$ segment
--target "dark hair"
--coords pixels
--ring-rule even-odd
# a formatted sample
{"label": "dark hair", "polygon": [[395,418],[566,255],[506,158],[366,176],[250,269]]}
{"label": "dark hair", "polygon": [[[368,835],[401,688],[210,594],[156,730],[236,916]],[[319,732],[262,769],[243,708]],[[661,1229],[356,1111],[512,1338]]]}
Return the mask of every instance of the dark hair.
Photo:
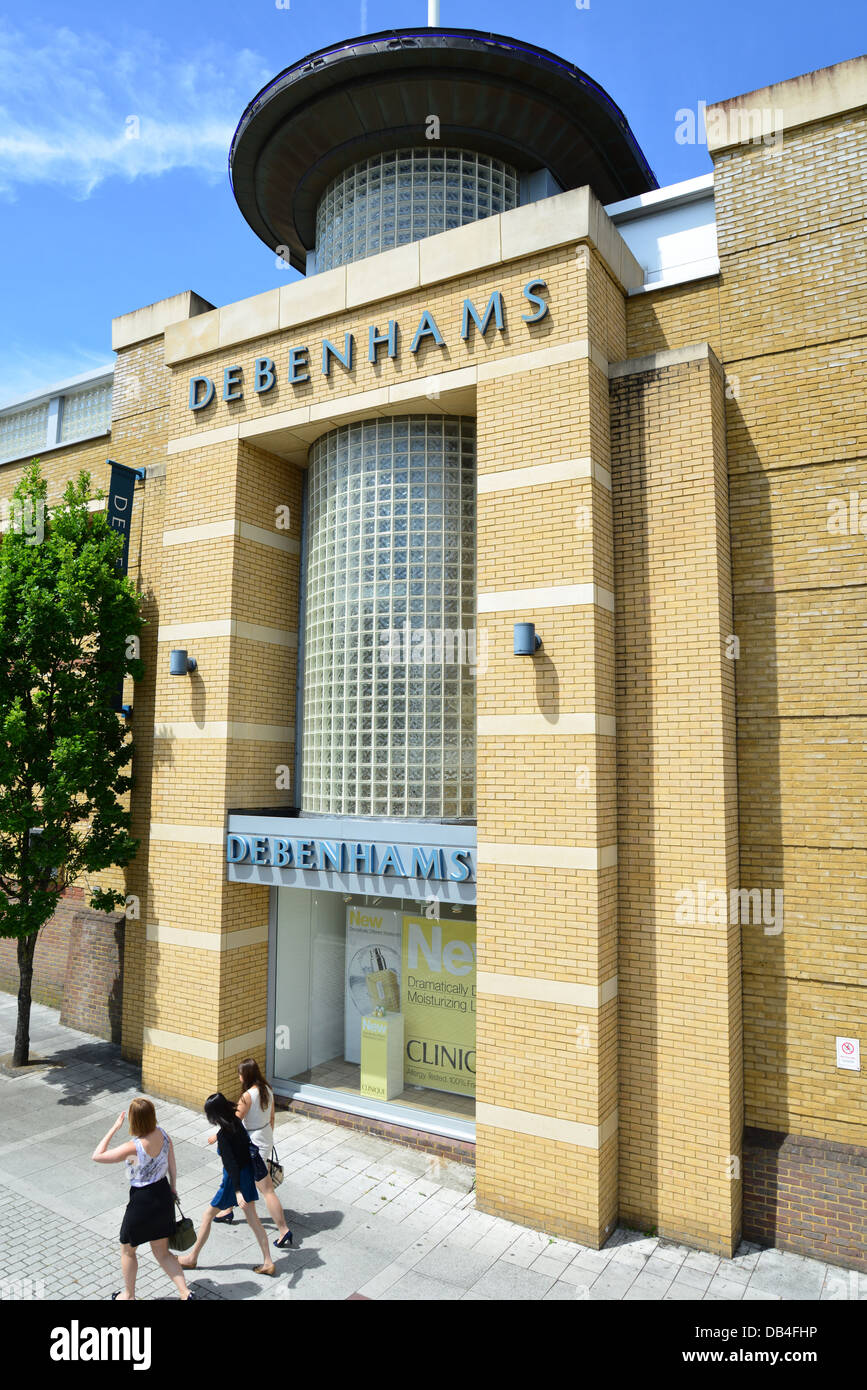
{"label": "dark hair", "polygon": [[236,1133],[243,1128],[235,1113],[235,1106],[227,1099],[223,1093],[218,1092],[209,1096],[204,1104],[204,1111],[210,1124],[217,1125],[224,1132]]}
{"label": "dark hair", "polygon": [[261,1072],[258,1062],[253,1058],[246,1058],[240,1063],[238,1068],[244,1090],[249,1090],[254,1086],[258,1087],[260,1104],[264,1112],[269,1108],[270,1100],[270,1091],[266,1081]]}

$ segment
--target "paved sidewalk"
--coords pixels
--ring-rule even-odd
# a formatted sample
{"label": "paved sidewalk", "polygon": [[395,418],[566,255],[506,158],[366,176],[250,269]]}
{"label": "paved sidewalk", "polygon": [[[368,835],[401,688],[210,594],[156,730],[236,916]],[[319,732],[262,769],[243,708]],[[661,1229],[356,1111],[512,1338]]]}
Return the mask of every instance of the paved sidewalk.
{"label": "paved sidewalk", "polygon": [[[245,1222],[215,1228],[190,1283],[199,1297],[219,1299],[346,1299],[357,1293],[372,1299],[448,1300],[465,1299],[712,1300],[867,1299],[867,1277],[803,1257],[744,1244],[731,1261],[620,1228],[600,1252],[477,1212],[469,1170],[324,1121],[278,1112],[276,1144],[288,1174],[280,1190],[297,1248],[274,1253],[278,1276],[272,1280],[252,1273],[261,1255]],[[128,1191],[121,1165],[101,1168],[90,1161],[92,1149],[139,1089],[139,1072],[111,1045],[61,1026],[57,1011],[33,1005],[32,1052],[62,1058],[64,1065],[13,1079],[0,1074],[0,1298],[106,1299],[121,1286],[117,1237]],[[196,1222],[218,1186],[219,1167],[204,1116],[182,1106],[157,1103],[158,1119],[175,1141],[180,1199]],[[147,1299],[177,1296],[146,1247],[140,1253],[137,1297]],[[15,999],[0,992],[0,1054],[12,1051]],[[271,1239],[275,1231],[262,1203],[258,1207]]]}

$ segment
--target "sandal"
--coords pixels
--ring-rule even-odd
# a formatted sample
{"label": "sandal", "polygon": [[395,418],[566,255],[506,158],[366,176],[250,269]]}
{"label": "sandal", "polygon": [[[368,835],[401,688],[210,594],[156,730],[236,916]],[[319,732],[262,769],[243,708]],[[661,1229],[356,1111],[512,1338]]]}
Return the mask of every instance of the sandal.
{"label": "sandal", "polygon": [[284,1236],[274,1241],[273,1243],[276,1248],[281,1249],[291,1247],[293,1243],[293,1234],[291,1230],[287,1230]]}
{"label": "sandal", "polygon": [[263,1265],[254,1268],[253,1272],[257,1274],[264,1275],[270,1277],[276,1275],[276,1270],[274,1266],[267,1268]]}

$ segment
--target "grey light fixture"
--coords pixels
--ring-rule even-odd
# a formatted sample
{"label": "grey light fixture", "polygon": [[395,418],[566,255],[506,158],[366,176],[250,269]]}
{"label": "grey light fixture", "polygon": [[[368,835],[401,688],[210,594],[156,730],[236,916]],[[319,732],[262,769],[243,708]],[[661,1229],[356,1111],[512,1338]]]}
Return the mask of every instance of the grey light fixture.
{"label": "grey light fixture", "polygon": [[175,649],[170,652],[170,674],[173,676],[182,676],[187,675],[197,670],[197,661],[193,658],[189,658],[186,649]]}
{"label": "grey light fixture", "polygon": [[542,638],[536,634],[534,623],[528,622],[514,623],[514,641],[513,650],[515,655],[532,655],[542,647]]}

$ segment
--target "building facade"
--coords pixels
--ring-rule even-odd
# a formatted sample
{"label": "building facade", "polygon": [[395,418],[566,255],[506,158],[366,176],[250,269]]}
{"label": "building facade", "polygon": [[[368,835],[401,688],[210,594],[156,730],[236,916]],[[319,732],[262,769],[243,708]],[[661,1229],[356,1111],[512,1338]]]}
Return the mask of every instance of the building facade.
{"label": "building facade", "polygon": [[81,382],[0,413],[4,496],[36,453],[56,495],[80,464],[104,485],[107,457],[145,471],[135,493],[128,572],[145,597],[144,680],[132,689],[137,858],[127,872],[122,1042],[151,1093],[196,1104],[216,1088],[233,1093],[238,1061],[252,1052],[291,1103],[475,1154],[479,1208],[599,1247],[618,1221],[729,1255],[745,1232],[845,1264],[866,1266],[867,1106],[857,1052],[865,1031],[865,535],[865,60],[857,59],[707,110],[712,175],[660,190],[620,111],[583,73],[516,40],[414,30],[364,38],[301,61],[258,94],[241,121],[230,156],[235,196],[251,227],[304,278],[222,308],[188,292],[115,319],[112,407],[72,437]]}

